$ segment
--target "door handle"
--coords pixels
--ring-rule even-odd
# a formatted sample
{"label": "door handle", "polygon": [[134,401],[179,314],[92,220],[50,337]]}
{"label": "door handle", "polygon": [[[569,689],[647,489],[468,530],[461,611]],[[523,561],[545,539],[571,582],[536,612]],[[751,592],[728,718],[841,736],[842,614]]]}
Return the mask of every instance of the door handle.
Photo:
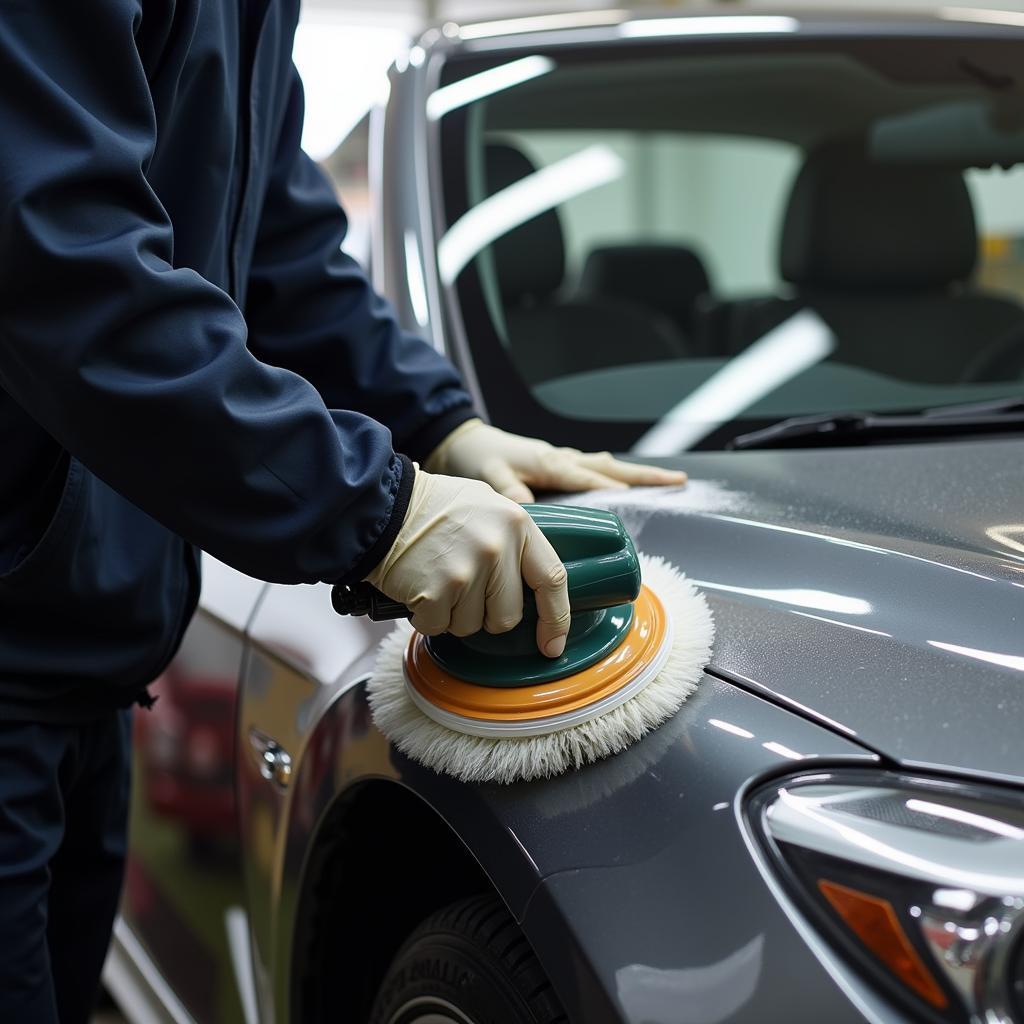
{"label": "door handle", "polygon": [[273,782],[282,788],[286,788],[290,782],[292,771],[292,757],[277,741],[252,727],[249,732],[250,748],[261,776],[265,779]]}

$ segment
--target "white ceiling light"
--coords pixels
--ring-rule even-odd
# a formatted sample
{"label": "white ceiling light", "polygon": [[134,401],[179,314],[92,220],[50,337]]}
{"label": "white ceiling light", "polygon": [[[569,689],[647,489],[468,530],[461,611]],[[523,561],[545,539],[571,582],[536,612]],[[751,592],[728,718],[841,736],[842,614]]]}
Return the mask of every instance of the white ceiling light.
{"label": "white ceiling light", "polygon": [[500,65],[435,90],[426,99],[426,113],[429,120],[437,120],[454,110],[485,97],[515,86],[550,72],[555,66],[555,62],[546,56],[534,55]]}
{"label": "white ceiling light", "polygon": [[516,227],[576,196],[617,179],[625,172],[624,161],[608,146],[599,144],[587,148],[535,172],[481,201],[451,226],[439,243],[437,251],[440,277],[444,285],[451,285],[465,266],[484,248]]}
{"label": "white ceiling light", "polygon": [[1014,670],[1024,672],[1024,655],[1001,653],[978,649],[932,640],[926,642],[931,646],[942,650]]}
{"label": "white ceiling light", "polygon": [[408,36],[400,29],[354,24],[328,12],[315,9],[304,13],[296,33],[293,58],[304,84],[306,104],[301,147],[316,160],[328,157],[371,107],[386,100],[388,92],[387,67],[408,44]]}
{"label": "white ceiling light", "polygon": [[747,596],[773,603],[850,615],[866,615],[872,612],[872,604],[863,599],[835,593],[810,589],[751,588],[705,580],[692,580],[695,585],[714,591]]}
{"label": "white ceiling light", "polygon": [[507,19],[473,24],[459,27],[459,37],[465,40],[531,32],[550,31],[605,26],[618,24],[628,19],[630,15],[629,11],[618,9],[599,11],[568,13]]}
{"label": "white ceiling light", "polygon": [[679,17],[628,21],[619,26],[619,35],[630,38],[688,35],[751,34],[789,33],[799,31],[800,23],[796,18],[785,16],[752,16],[709,16]]}
{"label": "white ceiling light", "polygon": [[404,234],[404,247],[407,276],[408,293],[413,313],[418,324],[422,327],[427,326],[429,316],[423,268],[416,236],[412,230],[407,229]]}
{"label": "white ceiling light", "polygon": [[1024,27],[1024,13],[1002,10],[956,7],[946,7],[940,9],[940,15],[947,20],[963,21],[992,24],[1016,27]]}
{"label": "white ceiling light", "polygon": [[634,444],[631,452],[647,457],[675,455],[690,448],[720,425],[727,422],[782,385],[828,357],[835,348],[835,337],[822,319],[813,312],[803,310],[771,331],[726,363],[707,380],[684,398]]}

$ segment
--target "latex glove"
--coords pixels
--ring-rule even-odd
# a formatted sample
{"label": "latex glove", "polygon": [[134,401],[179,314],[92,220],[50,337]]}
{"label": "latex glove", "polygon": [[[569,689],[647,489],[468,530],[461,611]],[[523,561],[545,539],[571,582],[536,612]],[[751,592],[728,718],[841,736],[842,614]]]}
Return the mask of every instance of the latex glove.
{"label": "latex glove", "polygon": [[433,451],[424,464],[427,471],[484,480],[500,493],[517,502],[531,502],[535,500],[531,488],[569,492],[594,489],[623,488],[633,485],[681,485],[688,478],[683,472],[627,463],[616,459],[607,452],[584,453],[572,448],[558,448],[543,441],[509,433],[473,419],[459,426]]}
{"label": "latex glove", "polygon": [[523,579],[535,593],[538,612],[537,647],[549,657],[559,657],[564,649],[570,618],[566,571],[554,549],[524,509],[482,482],[417,471],[405,520],[386,558],[365,578],[387,596],[406,605],[413,612],[412,627],[430,636],[447,631],[462,637],[484,629],[491,633],[506,632],[520,622],[523,612]]}

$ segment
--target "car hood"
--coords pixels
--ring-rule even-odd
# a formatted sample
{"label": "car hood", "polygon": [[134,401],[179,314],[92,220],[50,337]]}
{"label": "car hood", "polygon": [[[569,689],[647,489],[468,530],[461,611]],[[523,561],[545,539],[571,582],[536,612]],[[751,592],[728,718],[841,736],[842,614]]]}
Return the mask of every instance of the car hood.
{"label": "car hood", "polygon": [[828,450],[694,453],[678,461],[692,477],[686,488],[589,493],[571,500],[617,510],[642,551],[670,559],[703,589],[714,608],[717,632],[711,671],[811,717],[906,766],[936,768],[1024,782],[1024,526],[1024,441],[989,442]]}

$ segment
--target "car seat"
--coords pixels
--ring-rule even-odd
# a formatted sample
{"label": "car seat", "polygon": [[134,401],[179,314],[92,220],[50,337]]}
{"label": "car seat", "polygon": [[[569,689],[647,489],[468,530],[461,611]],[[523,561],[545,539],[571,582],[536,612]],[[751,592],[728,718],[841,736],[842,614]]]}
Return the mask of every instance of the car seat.
{"label": "car seat", "polygon": [[695,304],[712,290],[704,263],[695,250],[686,246],[671,244],[638,243],[594,247],[587,256],[580,281],[580,296],[589,299],[607,298],[629,302],[664,315],[673,322],[682,337],[688,339],[693,336]]}
{"label": "car seat", "polygon": [[[552,208],[506,233],[491,246],[506,325],[508,345],[513,363],[526,382],[532,384],[577,372],[648,361],[679,358],[684,348],[668,318],[612,299],[583,298],[563,299],[558,296],[564,285],[566,260],[564,236],[558,212]],[[485,170],[488,193],[494,194],[536,171],[528,157],[512,145],[495,143],[485,146]]]}
{"label": "car seat", "polygon": [[794,184],[785,220],[780,253],[781,274],[795,289],[791,298],[769,298],[738,303],[725,317],[731,351],[738,351],[801,309],[811,309],[823,319],[837,337],[835,360],[900,378],[929,383],[958,382],[978,351],[1022,323],[1024,309],[1013,300],[974,289],[969,282],[976,265],[978,245],[973,206],[961,171],[947,166],[873,163],[857,145],[831,144],[810,154]]}

